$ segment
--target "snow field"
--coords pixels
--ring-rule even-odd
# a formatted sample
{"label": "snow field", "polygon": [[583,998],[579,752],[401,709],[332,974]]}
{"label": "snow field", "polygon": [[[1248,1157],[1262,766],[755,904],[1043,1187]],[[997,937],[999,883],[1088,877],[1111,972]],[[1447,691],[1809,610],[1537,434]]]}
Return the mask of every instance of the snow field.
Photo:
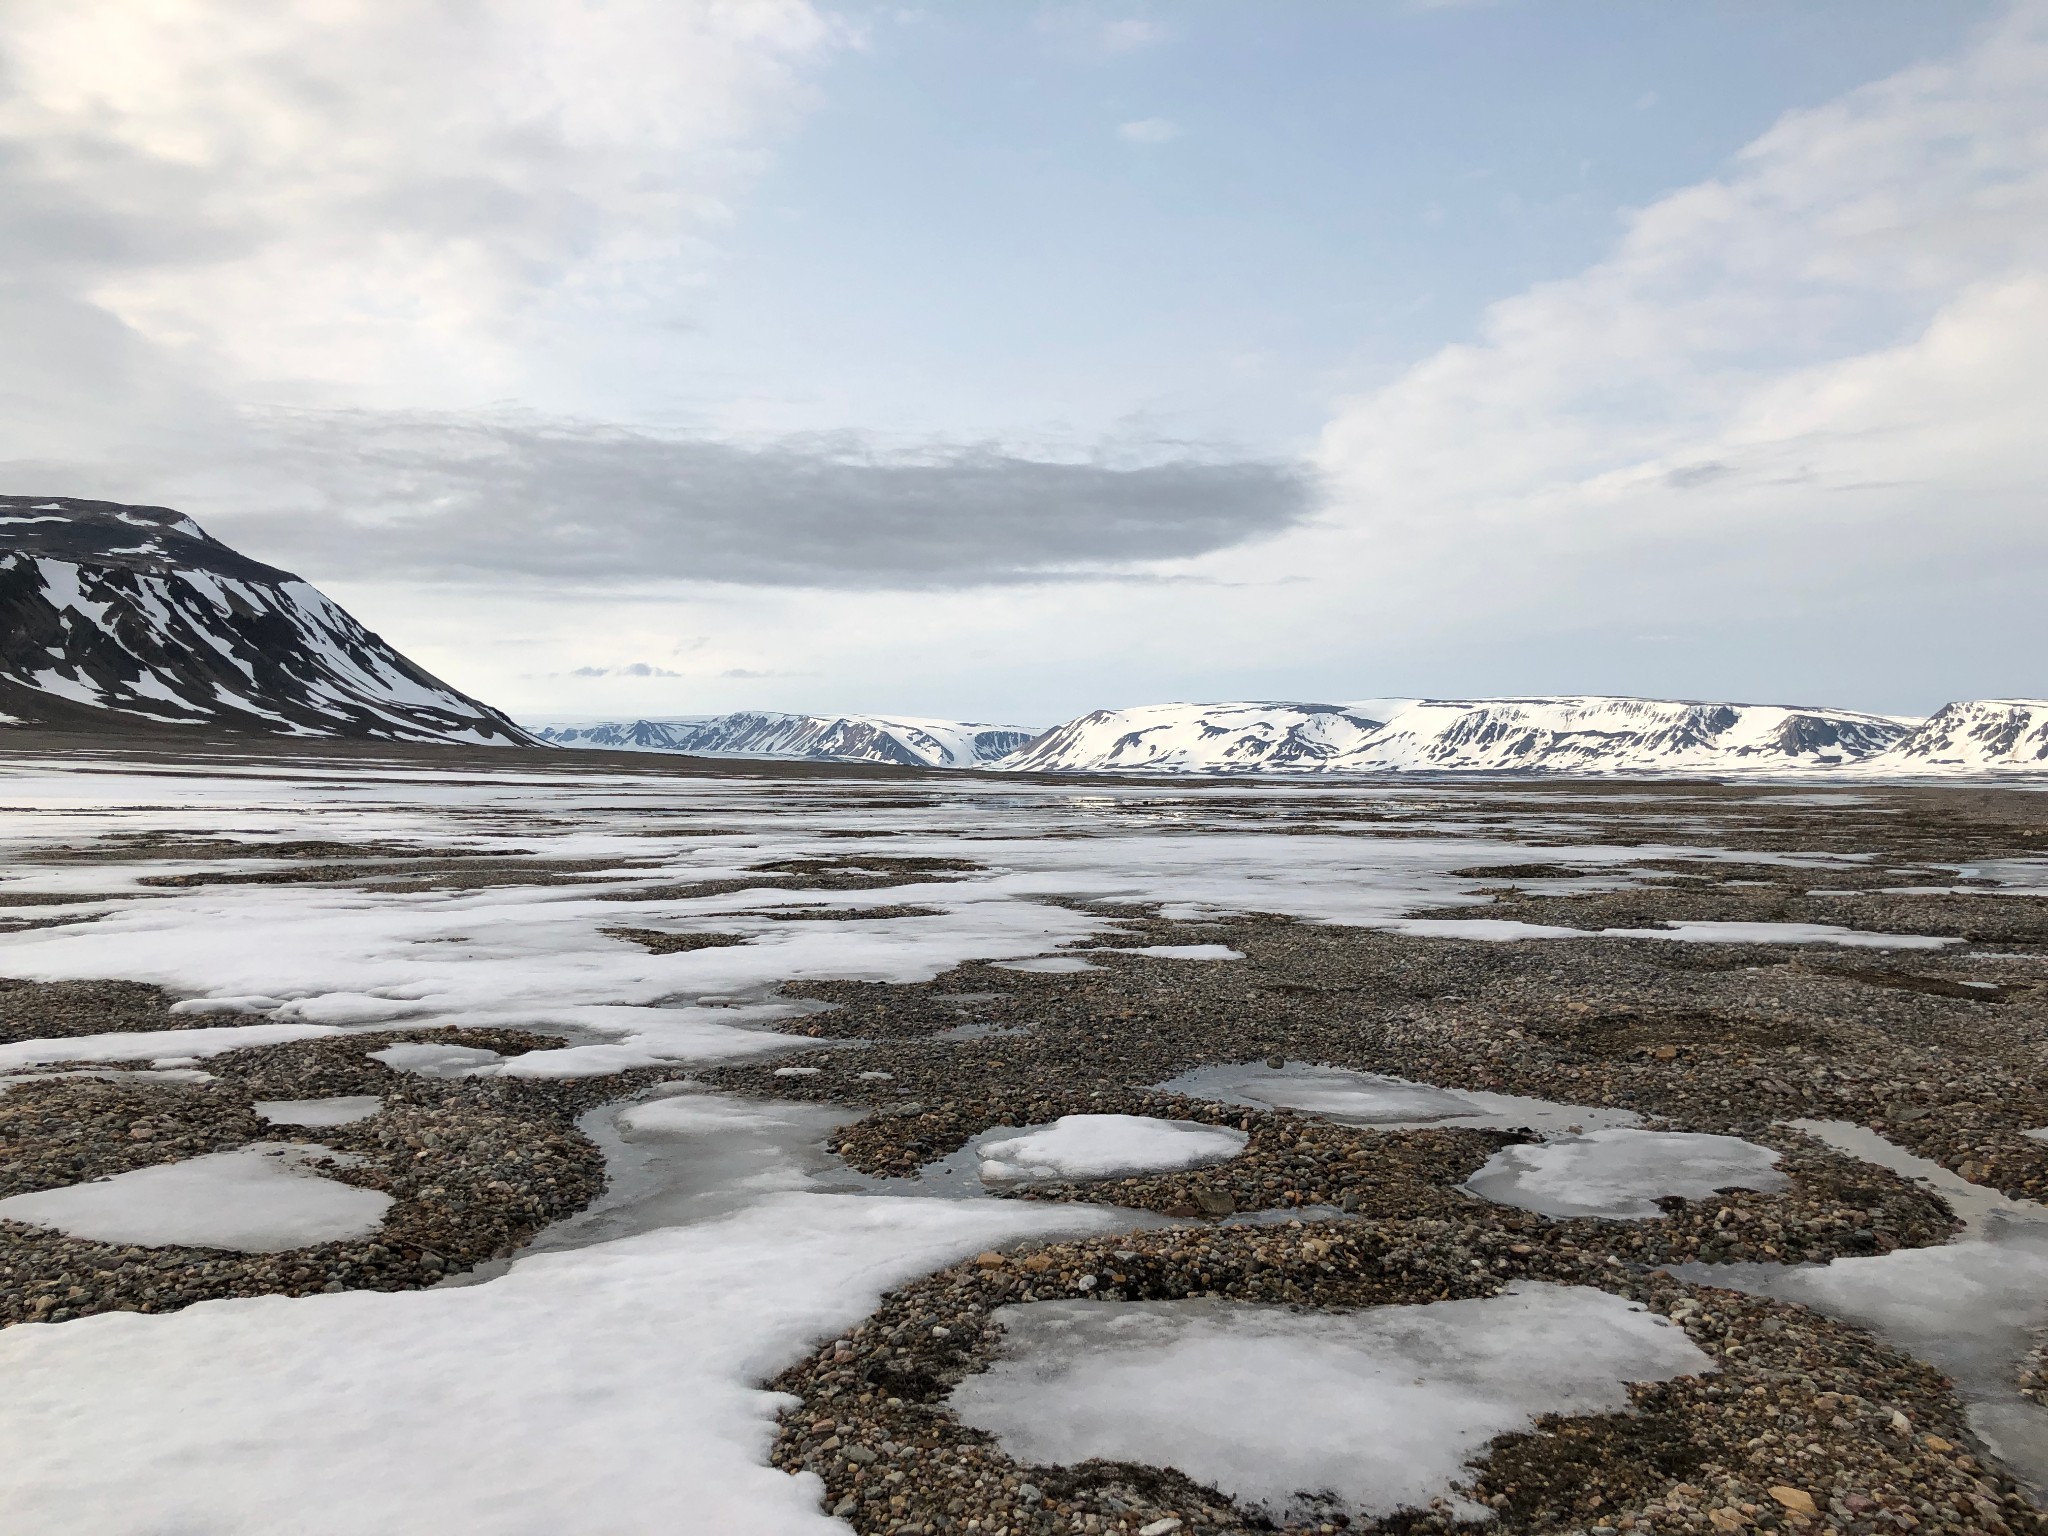
{"label": "snow field", "polygon": [[117,1313],[0,1333],[1,1501],[18,1536],[155,1536],[178,1529],[237,1536],[316,1530],[323,1536],[386,1536],[393,1531],[449,1530],[472,1536],[622,1536],[671,1527],[766,1536],[844,1536],[845,1527],[821,1512],[818,1479],[787,1476],[765,1464],[783,1397],[754,1385],[873,1309],[884,1290],[982,1249],[1030,1237],[1109,1229],[1117,1219],[1089,1208],[780,1192],[715,1221],[521,1260],[491,1283],[401,1294],[366,1292],[205,1302],[165,1316]]}

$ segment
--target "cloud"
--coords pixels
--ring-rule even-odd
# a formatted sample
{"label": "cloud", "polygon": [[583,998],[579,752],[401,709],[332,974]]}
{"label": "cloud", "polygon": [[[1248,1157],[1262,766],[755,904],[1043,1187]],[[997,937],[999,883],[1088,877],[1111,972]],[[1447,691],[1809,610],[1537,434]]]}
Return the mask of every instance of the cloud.
{"label": "cloud", "polygon": [[206,378],[279,388],[384,392],[410,400],[487,398],[522,381],[533,341],[551,327],[610,308],[658,308],[702,274],[706,238],[730,218],[729,196],[759,167],[761,142],[803,106],[802,68],[836,43],[836,28],[803,0],[505,0],[389,5],[370,0],[73,0],[0,9],[0,222],[12,279],[94,312]]}
{"label": "cloud", "polygon": [[1158,44],[1166,38],[1168,30],[1159,23],[1141,18],[1125,18],[1104,23],[1099,32],[1099,45],[1105,53],[1116,54],[1131,52]]}
{"label": "cloud", "polygon": [[758,447],[527,419],[355,412],[278,414],[266,421],[263,449],[277,465],[278,481],[311,487],[311,500],[281,508],[267,497],[247,497],[218,516],[192,506],[252,553],[314,573],[465,582],[528,580],[561,585],[695,581],[865,589],[1010,582],[1121,569],[1144,562],[1184,559],[1280,532],[1310,514],[1314,482],[1301,466],[1262,462],[1067,463],[1021,457],[990,447],[939,447],[916,454],[877,455],[853,439],[798,439]]}
{"label": "cloud", "polygon": [[1535,286],[1488,309],[1473,340],[1444,348],[1333,416],[1320,447],[1340,539],[1382,567],[1418,576],[1403,588],[1422,606],[1456,590],[1463,611],[1552,625],[1685,608],[1718,627],[1883,600],[1923,613],[1934,589],[2043,568],[2048,542],[2037,489],[2048,474],[2048,377],[2037,363],[2048,343],[2048,6],[2024,4],[1951,61],[1915,67],[1818,108],[1790,113],[1736,156],[1723,174],[1673,193],[1631,215],[1613,252],[1577,276]]}
{"label": "cloud", "polygon": [[586,666],[573,669],[566,675],[585,678],[609,677],[662,678],[676,678],[688,675],[684,673],[666,669],[643,662],[636,662],[618,666]]}
{"label": "cloud", "polygon": [[1169,142],[1181,136],[1183,131],[1179,125],[1170,119],[1159,117],[1124,122],[1118,126],[1117,134],[1127,142],[1146,145],[1155,145]]}

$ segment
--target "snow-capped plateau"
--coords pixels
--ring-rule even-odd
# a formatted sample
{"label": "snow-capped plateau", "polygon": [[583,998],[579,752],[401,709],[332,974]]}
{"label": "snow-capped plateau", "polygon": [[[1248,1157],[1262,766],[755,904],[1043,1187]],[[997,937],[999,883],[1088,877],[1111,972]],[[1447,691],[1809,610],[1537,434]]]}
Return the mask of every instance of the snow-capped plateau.
{"label": "snow-capped plateau", "polygon": [[1577,774],[1883,771],[1903,774],[2048,767],[2048,704],[2011,701],[1951,705],[1927,722],[1836,709],[1586,696],[1478,700],[1379,700],[1356,704],[1284,703],[1171,704],[1098,711],[1052,730],[997,765],[1005,770],[1043,772],[1426,772],[1469,771]]}
{"label": "snow-capped plateau", "polygon": [[563,747],[831,761],[891,763],[911,767],[961,768],[986,766],[1030,742],[1037,732],[1021,727],[929,719],[859,715],[824,716],[770,712],[738,713],[592,723],[542,723],[529,727],[538,739]]}
{"label": "snow-capped plateau", "polygon": [[1901,772],[1944,770],[1953,772],[2048,771],[2048,700],[1976,700],[1948,704],[1878,756],[1867,761],[1872,769]]}
{"label": "snow-capped plateau", "polygon": [[205,726],[271,734],[482,744],[524,744],[531,739],[506,717],[423,671],[299,576],[253,561],[205,533],[194,520],[170,509],[58,497],[0,496],[0,710],[13,723],[92,729],[150,724]]}

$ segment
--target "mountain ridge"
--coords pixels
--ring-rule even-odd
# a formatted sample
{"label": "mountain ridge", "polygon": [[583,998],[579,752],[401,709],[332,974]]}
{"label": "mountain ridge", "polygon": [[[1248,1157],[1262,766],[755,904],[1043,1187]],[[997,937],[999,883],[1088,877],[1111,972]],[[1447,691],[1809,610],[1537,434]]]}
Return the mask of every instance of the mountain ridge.
{"label": "mountain ridge", "polygon": [[173,509],[65,497],[0,495],[0,712],[9,722],[94,730],[170,726],[203,727],[273,735],[356,737],[402,741],[526,745],[533,739],[502,713],[460,692],[409,660],[297,575],[240,554]]}

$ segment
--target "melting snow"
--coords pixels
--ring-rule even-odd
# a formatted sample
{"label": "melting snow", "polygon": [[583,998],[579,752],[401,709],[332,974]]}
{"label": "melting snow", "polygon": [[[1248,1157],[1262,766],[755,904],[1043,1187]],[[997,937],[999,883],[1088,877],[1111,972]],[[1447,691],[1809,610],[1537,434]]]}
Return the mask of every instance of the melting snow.
{"label": "melting snow", "polygon": [[1048,1126],[979,1144],[980,1177],[990,1183],[1026,1180],[1095,1179],[1185,1169],[1228,1160],[1240,1154],[1249,1137],[1244,1132],[1230,1128],[1119,1114],[1081,1114],[1062,1117]]}
{"label": "melting snow", "polygon": [[1667,1195],[1699,1200],[1727,1186],[1767,1192],[1786,1188],[1789,1180],[1775,1168],[1779,1153],[1732,1136],[1615,1128],[1538,1144],[1502,1148],[1468,1182],[1467,1189],[1488,1199],[1554,1217],[1654,1218],[1663,1214],[1656,1199]]}
{"label": "melting snow", "polygon": [[346,1162],[345,1154],[288,1143],[257,1143],[239,1149],[136,1170],[92,1182],[0,1199],[0,1218],[56,1229],[90,1241],[151,1246],[180,1245],[265,1253],[369,1235],[377,1229],[392,1198],[380,1191],[356,1188],[316,1174],[313,1164]]}
{"label": "melting snow", "polygon": [[1002,1308],[994,1315],[1010,1335],[1011,1357],[956,1387],[950,1404],[966,1423],[995,1434],[1007,1453],[1027,1463],[1070,1464],[1094,1458],[1170,1466],[1280,1517],[1326,1512],[1319,1494],[1354,1516],[1377,1517],[1446,1496],[1470,1518],[1487,1513],[1454,1491],[1467,1462],[1500,1433],[1525,1428],[1538,1414],[1614,1412],[1629,1406],[1625,1385],[1714,1369],[1683,1331],[1619,1297],[1593,1289],[1525,1282],[1493,1298],[1325,1314],[1213,1300],[1134,1303],[1051,1301]]}
{"label": "melting snow", "polygon": [[433,1530],[488,1536],[678,1528],[769,1536],[846,1536],[819,1507],[823,1489],[815,1475],[788,1476],[766,1464],[777,1412],[791,1400],[755,1385],[872,1309],[883,1291],[992,1244],[1123,1225],[1121,1219],[1081,1207],[782,1193],[716,1221],[518,1261],[491,1283],[400,1294],[368,1292],[207,1302],[164,1316],[119,1313],[1,1332],[0,1502],[19,1536],[155,1536],[169,1530],[260,1536],[316,1525],[331,1536]]}

